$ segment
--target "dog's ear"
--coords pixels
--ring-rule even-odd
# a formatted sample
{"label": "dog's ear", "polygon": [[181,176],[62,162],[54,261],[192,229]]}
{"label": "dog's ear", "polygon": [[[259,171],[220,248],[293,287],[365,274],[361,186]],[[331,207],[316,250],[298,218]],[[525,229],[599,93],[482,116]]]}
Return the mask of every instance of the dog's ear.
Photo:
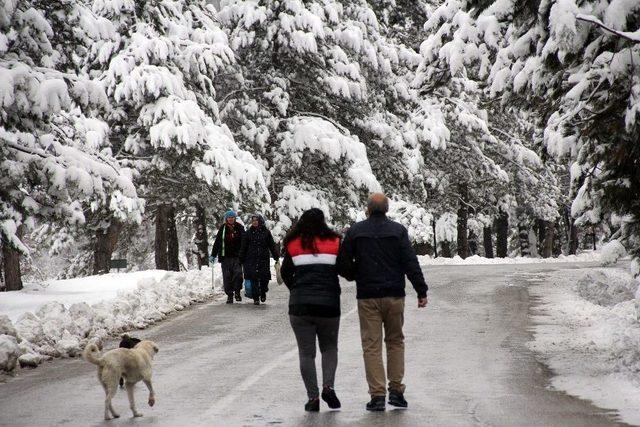
{"label": "dog's ear", "polygon": [[158,353],[159,349],[157,345],[153,344],[153,348],[155,353]]}

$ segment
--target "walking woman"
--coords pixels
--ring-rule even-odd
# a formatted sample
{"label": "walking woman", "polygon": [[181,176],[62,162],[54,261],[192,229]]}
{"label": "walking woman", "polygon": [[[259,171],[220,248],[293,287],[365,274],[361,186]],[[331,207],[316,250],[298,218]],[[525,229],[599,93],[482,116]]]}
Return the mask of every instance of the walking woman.
{"label": "walking woman", "polygon": [[319,412],[319,393],[315,362],[317,338],[322,356],[322,371],[323,387],[321,397],[333,410],[341,407],[340,403],[333,388],[337,363],[337,347],[340,317],[340,289],[336,261],[340,245],[340,236],[327,226],[323,212],[319,209],[313,208],[303,213],[299,220],[284,239],[285,254],[281,270],[281,274],[286,286],[290,289],[289,310],[290,322],[298,343],[301,374],[307,391],[308,401],[305,405],[305,411]]}
{"label": "walking woman", "polygon": [[241,292],[243,280],[242,267],[238,257],[244,232],[244,227],[236,221],[237,214],[233,210],[229,210],[224,215],[224,222],[217,234],[211,253],[211,262],[214,263],[216,258],[220,260],[223,277],[223,282],[224,290],[228,297],[227,304],[232,304],[235,296],[236,301],[241,301]]}
{"label": "walking woman", "polygon": [[271,279],[270,254],[276,262],[278,261],[279,255],[272,235],[265,225],[264,219],[260,214],[256,214],[251,217],[250,227],[245,233],[242,241],[239,258],[243,266],[244,278],[252,281],[255,288],[253,294],[254,304],[259,305],[260,301],[265,302],[268,289],[268,284]]}

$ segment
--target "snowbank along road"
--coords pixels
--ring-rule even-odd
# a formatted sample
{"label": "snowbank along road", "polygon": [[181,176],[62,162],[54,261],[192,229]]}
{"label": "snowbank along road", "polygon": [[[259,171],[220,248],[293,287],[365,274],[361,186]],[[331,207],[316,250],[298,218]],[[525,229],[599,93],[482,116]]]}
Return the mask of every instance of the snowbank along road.
{"label": "snowbank along road", "polygon": [[450,266],[426,267],[426,276],[430,285],[430,304],[426,310],[418,310],[414,292],[409,286],[405,319],[407,396],[409,411],[389,410],[384,413],[367,413],[363,408],[368,398],[362,358],[353,284],[343,283],[343,309],[336,390],[343,403],[342,411],[330,412],[323,406],[319,415],[302,411],[306,397],[298,369],[297,351],[287,316],[287,289],[273,285],[266,305],[257,307],[247,303],[227,305],[220,301],[199,305],[171,317],[160,325],[131,334],[154,340],[160,349],[154,364],[154,385],[157,395],[156,407],[145,407],[147,392],[140,384],[136,389],[137,403],[145,417],[131,419],[125,392],[119,391],[113,402],[122,418],[107,422],[102,421],[104,392],[96,379],[96,367],[80,359],[57,360],[30,371],[24,371],[0,386],[0,425],[13,426],[80,425],[112,425],[319,426],[332,425],[375,426],[558,425],[595,426],[618,425],[615,413],[548,388],[550,372],[536,360],[526,344],[531,338],[530,310],[535,303],[529,296],[528,286],[545,277],[546,269],[575,269],[577,277],[585,264],[538,265]]}

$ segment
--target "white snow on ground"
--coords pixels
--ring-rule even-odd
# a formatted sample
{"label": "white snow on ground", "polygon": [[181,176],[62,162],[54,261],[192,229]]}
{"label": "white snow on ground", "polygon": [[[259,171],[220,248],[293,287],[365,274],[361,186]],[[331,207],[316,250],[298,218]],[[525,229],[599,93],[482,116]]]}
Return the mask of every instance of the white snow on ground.
{"label": "white snow on ground", "polygon": [[[152,270],[128,273],[117,273],[66,280],[51,281],[44,284],[26,284],[24,290],[4,293],[0,301],[0,370],[11,370],[17,356],[21,365],[33,366],[50,357],[77,356],[89,340],[100,342],[109,336],[136,328],[144,328],[164,318],[170,313],[184,308],[195,302],[201,302],[217,293],[221,282],[220,265],[215,266],[216,290],[212,289],[211,268],[182,272],[171,272],[159,270]],[[20,351],[16,356],[16,343]]]}
{"label": "white snow on ground", "polygon": [[531,294],[540,298],[541,304],[534,309],[535,337],[529,346],[549,368],[556,374],[551,380],[551,387],[594,402],[599,407],[618,410],[622,420],[632,424],[640,425],[640,335],[638,287],[640,283],[623,268],[599,268],[590,270],[577,277],[575,271],[567,270],[551,273],[548,279],[539,285],[530,287]]}
{"label": "white snow on ground", "polygon": [[525,257],[495,258],[487,258],[476,255],[463,259],[457,255],[451,258],[440,257],[434,258],[425,255],[419,257],[420,264],[425,265],[469,265],[492,264],[520,264],[543,263],[585,262],[603,262],[603,257],[601,251],[589,251],[578,254],[566,256],[562,255],[556,258],[537,258]]}

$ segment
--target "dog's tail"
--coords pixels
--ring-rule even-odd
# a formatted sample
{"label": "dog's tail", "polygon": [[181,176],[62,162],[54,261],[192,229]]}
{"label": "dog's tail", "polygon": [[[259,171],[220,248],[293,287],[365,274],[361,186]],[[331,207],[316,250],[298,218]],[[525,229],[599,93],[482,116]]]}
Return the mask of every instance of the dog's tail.
{"label": "dog's tail", "polygon": [[89,362],[98,366],[102,366],[103,360],[100,355],[100,351],[98,347],[95,343],[92,343],[87,345],[83,352],[83,358]]}

